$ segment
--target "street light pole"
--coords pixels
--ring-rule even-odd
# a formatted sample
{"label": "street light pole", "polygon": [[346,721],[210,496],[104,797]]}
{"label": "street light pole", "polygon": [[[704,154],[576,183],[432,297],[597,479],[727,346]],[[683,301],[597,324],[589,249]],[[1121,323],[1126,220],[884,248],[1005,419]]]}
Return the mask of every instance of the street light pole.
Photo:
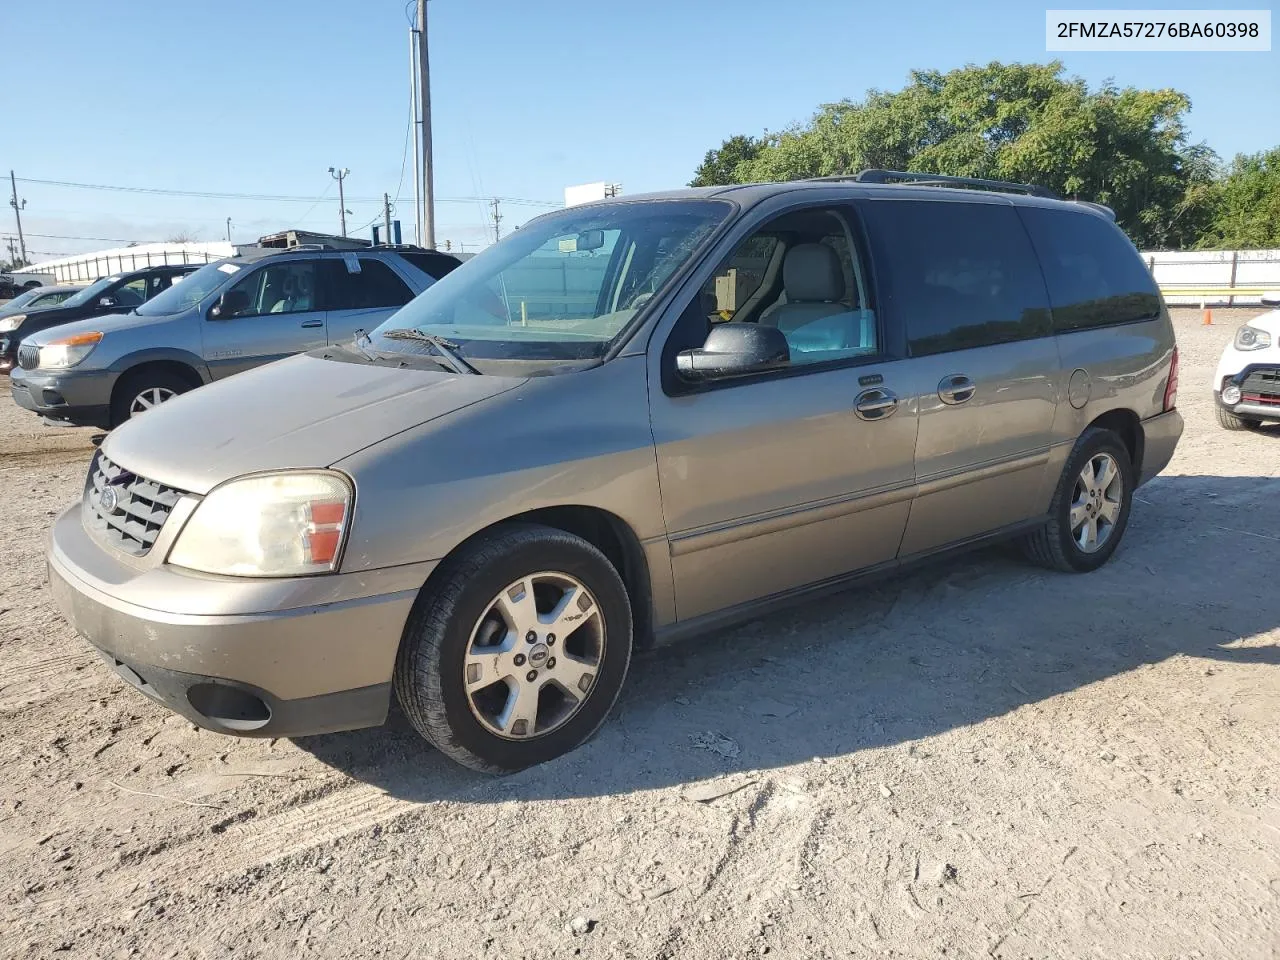
{"label": "street light pole", "polygon": [[427,0],[417,0],[417,34],[418,78],[421,113],[422,195],[423,208],[421,219],[423,226],[423,245],[431,250],[435,248],[432,136],[427,24]]}
{"label": "street light pole", "polygon": [[232,221],[230,217],[226,217],[226,238],[229,243],[231,240],[231,225]]}
{"label": "street light pole", "polygon": [[341,234],[344,239],[347,235],[346,216],[343,181],[350,172],[349,168],[343,168],[339,170],[331,166],[328,171],[333,178],[337,180],[339,192],[340,210]]}

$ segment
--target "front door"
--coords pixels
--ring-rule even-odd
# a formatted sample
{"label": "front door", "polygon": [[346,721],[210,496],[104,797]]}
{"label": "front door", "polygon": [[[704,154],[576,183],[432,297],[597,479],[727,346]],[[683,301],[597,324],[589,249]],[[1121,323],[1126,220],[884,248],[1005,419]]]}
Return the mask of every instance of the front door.
{"label": "front door", "polygon": [[225,291],[224,298],[233,291],[243,293],[248,304],[229,316],[209,316],[203,324],[203,355],[213,378],[221,378],[296,353],[327,344],[325,314],[316,301],[316,259],[272,260],[252,271]]}
{"label": "front door", "polygon": [[906,330],[910,392],[919,405],[919,430],[915,459],[918,490],[900,551],[903,557],[972,538],[1043,514],[1047,509],[1045,478],[1061,376],[1058,350],[1052,334],[1046,290],[1037,259],[1014,207],[999,197],[992,202],[919,199],[869,199],[862,204],[891,321]]}
{"label": "front door", "polygon": [[[686,620],[891,561],[898,551],[913,491],[912,460],[917,430],[913,405],[896,400],[905,371],[903,360],[890,359],[869,292],[852,209],[838,205],[794,207],[767,220],[736,245],[686,306],[651,364],[650,405],[679,620]],[[768,373],[695,385],[682,382],[674,366],[678,350],[699,346],[718,323],[752,323],[777,327],[789,342],[789,365]]]}
{"label": "front door", "polygon": [[320,260],[321,288],[326,309],[328,342],[332,344],[349,342],[358,330],[370,331],[415,296],[407,283],[386,263],[373,257],[358,256],[354,253],[346,253],[340,256]]}

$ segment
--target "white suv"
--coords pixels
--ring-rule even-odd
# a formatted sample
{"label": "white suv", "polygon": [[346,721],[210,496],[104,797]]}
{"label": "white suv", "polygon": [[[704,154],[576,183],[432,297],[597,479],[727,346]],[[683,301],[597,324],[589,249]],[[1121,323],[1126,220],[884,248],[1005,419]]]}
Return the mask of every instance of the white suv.
{"label": "white suv", "polygon": [[[1280,309],[1272,309],[1240,327],[1232,341],[1224,350],[1213,381],[1218,421],[1223,428],[1230,430],[1252,429],[1264,422],[1280,422]],[[1263,298],[1262,303],[1266,307],[1280,308],[1280,292]]]}

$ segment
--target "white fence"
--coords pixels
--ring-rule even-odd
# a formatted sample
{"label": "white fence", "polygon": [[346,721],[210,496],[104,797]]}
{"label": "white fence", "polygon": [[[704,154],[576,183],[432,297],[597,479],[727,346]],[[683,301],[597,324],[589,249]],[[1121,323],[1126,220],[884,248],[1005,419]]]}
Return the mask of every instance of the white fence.
{"label": "white fence", "polygon": [[1170,305],[1199,305],[1202,301],[1214,305],[1260,305],[1260,296],[1223,296],[1206,299],[1201,295],[1176,296],[1177,288],[1266,288],[1280,292],[1280,250],[1234,251],[1142,252],[1143,258]]}
{"label": "white fence", "polygon": [[71,256],[43,262],[26,269],[54,274],[58,283],[87,283],[104,276],[164,264],[202,264],[235,255],[236,247],[228,241],[211,242],[165,243],[142,244]]}

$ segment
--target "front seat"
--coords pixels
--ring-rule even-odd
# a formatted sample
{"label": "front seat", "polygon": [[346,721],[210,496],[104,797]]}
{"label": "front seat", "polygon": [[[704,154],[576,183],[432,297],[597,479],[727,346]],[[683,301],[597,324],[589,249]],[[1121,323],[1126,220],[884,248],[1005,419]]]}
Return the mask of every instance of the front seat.
{"label": "front seat", "polygon": [[803,243],[795,246],[787,252],[783,265],[783,281],[787,302],[770,307],[761,317],[760,323],[775,326],[785,335],[812,321],[837,314],[848,313],[851,308],[840,302],[845,293],[845,282],[839,258],[831,247],[820,243]]}

